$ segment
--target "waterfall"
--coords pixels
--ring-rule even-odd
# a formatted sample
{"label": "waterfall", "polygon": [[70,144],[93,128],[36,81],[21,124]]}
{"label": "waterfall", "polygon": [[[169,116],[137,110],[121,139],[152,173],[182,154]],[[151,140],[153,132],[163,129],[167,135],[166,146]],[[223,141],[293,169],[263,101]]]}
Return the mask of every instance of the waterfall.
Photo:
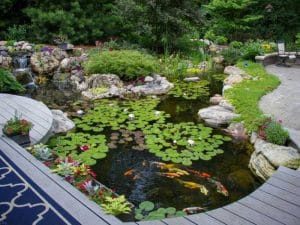
{"label": "waterfall", "polygon": [[18,66],[17,70],[18,69],[24,69],[28,67],[28,60],[27,56],[20,56],[22,57],[17,57],[16,59]]}
{"label": "waterfall", "polygon": [[36,88],[30,67],[29,66],[29,61],[27,55],[23,55],[19,56],[16,56],[14,59],[14,71],[13,73],[17,81],[23,85],[28,89],[34,89]]}

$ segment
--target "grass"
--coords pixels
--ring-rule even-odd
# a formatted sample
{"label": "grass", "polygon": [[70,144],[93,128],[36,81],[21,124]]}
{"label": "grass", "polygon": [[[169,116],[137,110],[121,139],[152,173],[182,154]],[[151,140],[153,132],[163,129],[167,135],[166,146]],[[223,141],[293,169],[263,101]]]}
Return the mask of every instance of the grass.
{"label": "grass", "polygon": [[244,66],[245,62],[240,62],[236,65],[242,69],[248,74],[259,79],[255,80],[246,80],[234,86],[234,88],[230,89],[225,92],[225,96],[235,108],[237,113],[242,115],[238,118],[234,121],[241,122],[242,120],[249,133],[253,131],[257,131],[258,127],[264,122],[265,117],[263,113],[259,108],[259,102],[260,98],[275,89],[280,83],[279,79],[275,76],[267,73],[262,65],[253,62],[247,61],[247,67]]}

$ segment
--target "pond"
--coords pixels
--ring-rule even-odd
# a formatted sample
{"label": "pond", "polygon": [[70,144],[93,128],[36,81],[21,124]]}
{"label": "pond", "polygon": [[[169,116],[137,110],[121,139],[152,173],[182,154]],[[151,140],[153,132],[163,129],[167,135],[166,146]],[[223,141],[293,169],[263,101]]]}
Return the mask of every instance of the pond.
{"label": "pond", "polygon": [[[192,207],[199,207],[200,211],[205,211],[220,207],[235,201],[245,196],[257,188],[260,184],[252,175],[248,168],[248,164],[252,147],[249,142],[234,142],[220,129],[213,129],[205,126],[198,118],[197,114],[198,110],[209,105],[209,97],[216,93],[220,93],[220,82],[216,77],[208,75],[205,80],[198,82],[198,86],[190,87],[189,84],[174,91],[169,95],[160,97],[150,97],[130,100],[106,99],[88,103],[83,101],[74,104],[74,99],[79,100],[78,96],[70,100],[68,95],[63,97],[71,102],[67,105],[61,104],[64,110],[69,110],[73,116],[73,120],[76,124],[76,130],[65,135],[52,138],[48,144],[55,150],[58,155],[64,156],[69,154],[74,158],[90,165],[97,175],[97,180],[121,195],[125,195],[127,200],[136,206],[145,201],[150,201],[154,203],[156,208],[166,207],[173,207],[179,210]],[[121,215],[120,218],[125,221],[134,221],[134,212],[129,215]],[[85,108],[86,114],[80,116],[76,115],[75,110],[83,107]],[[77,149],[82,145],[88,145],[90,150],[82,152]],[[42,98],[45,94],[41,89],[35,98]],[[62,102],[55,102],[56,107]]]}

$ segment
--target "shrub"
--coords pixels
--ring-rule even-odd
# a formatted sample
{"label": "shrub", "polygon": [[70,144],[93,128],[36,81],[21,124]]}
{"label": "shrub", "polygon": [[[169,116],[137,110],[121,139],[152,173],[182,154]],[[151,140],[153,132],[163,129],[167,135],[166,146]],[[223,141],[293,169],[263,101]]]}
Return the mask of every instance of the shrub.
{"label": "shrub", "polygon": [[280,145],[284,145],[289,137],[289,132],[282,128],[281,124],[277,122],[271,121],[266,127],[265,131],[266,135],[266,140],[274,144]]}
{"label": "shrub", "polygon": [[300,49],[300,33],[297,33],[295,42],[297,49]]}
{"label": "shrub", "polygon": [[242,42],[236,41],[232,41],[229,46],[232,48],[238,48],[236,49],[242,48],[243,44]]}
{"label": "shrub", "polygon": [[260,42],[251,41],[247,41],[241,49],[242,55],[244,59],[249,60],[254,60],[256,55],[262,55],[264,52]]}
{"label": "shrub", "polygon": [[228,41],[228,39],[224,36],[217,36],[215,40],[216,43],[220,45],[226,44]]}
{"label": "shrub", "polygon": [[171,56],[166,56],[160,59],[161,73],[169,79],[172,80],[183,79],[185,76],[186,75],[189,64],[189,62],[188,61],[183,59],[178,55],[169,55]]}
{"label": "shrub", "polygon": [[9,93],[19,93],[24,91],[25,90],[22,85],[15,80],[12,74],[8,71],[0,68],[0,92]]}
{"label": "shrub", "polygon": [[21,25],[16,26],[16,25],[13,26],[8,28],[7,34],[6,35],[6,39],[9,40],[18,40],[16,41],[25,40],[26,38],[26,34],[27,32],[25,26]]}
{"label": "shrub", "polygon": [[233,65],[237,63],[241,58],[241,53],[239,49],[230,47],[231,48],[223,49],[221,52],[221,54],[224,58],[224,63],[227,65]]}
{"label": "shrub", "polygon": [[138,51],[132,50],[118,50],[116,51],[103,51],[99,53],[95,53],[90,55],[89,60],[85,63],[84,67],[87,74],[99,74],[110,73],[115,74],[127,80],[131,80],[142,76],[146,76],[151,74],[156,71],[156,66],[157,62],[154,57],[148,54],[142,53]]}

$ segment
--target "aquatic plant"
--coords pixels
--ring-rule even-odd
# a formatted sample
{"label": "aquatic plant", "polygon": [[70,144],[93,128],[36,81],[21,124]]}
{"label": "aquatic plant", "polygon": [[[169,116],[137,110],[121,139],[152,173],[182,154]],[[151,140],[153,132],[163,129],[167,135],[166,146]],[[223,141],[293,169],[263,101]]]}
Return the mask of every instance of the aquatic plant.
{"label": "aquatic plant", "polygon": [[148,98],[139,100],[131,101],[125,101],[121,102],[116,100],[114,101],[108,100],[104,100],[97,102],[93,110],[90,110],[85,116],[74,119],[77,127],[83,131],[102,132],[106,128],[110,128],[113,130],[119,130],[122,128],[132,131],[143,128],[153,122],[158,123],[164,123],[166,118],[171,117],[164,112],[158,113],[155,109],[159,103],[159,99]]}
{"label": "aquatic plant", "polygon": [[121,195],[121,196],[113,198],[108,196],[104,198],[106,199],[104,201],[101,205],[105,212],[109,214],[116,215],[123,214],[127,214],[131,212],[131,207],[130,203],[126,200],[124,195]]}
{"label": "aquatic plant", "polygon": [[192,122],[184,122],[186,123],[172,124],[174,123],[158,124],[154,124],[145,128],[144,131],[146,135],[146,144],[150,152],[155,154],[158,157],[162,158],[163,161],[171,161],[174,163],[180,163],[184,165],[191,165],[193,161],[201,159],[204,160],[209,160],[213,157],[219,154],[223,154],[223,150],[218,148],[224,143],[222,142],[231,140],[231,138],[220,135],[212,135],[212,128],[205,127],[201,124],[195,124]]}
{"label": "aquatic plant", "polygon": [[193,100],[209,96],[209,83],[207,80],[203,80],[195,82],[189,82],[176,80],[178,81],[174,82],[174,88],[167,94],[177,98],[183,98],[189,100]]}
{"label": "aquatic plant", "polygon": [[141,203],[140,203],[138,208],[135,209],[135,219],[138,220],[156,220],[174,217],[187,215],[186,214],[186,213],[182,211],[177,211],[176,208],[171,207],[165,208],[159,208],[156,210],[154,210],[155,206],[153,202],[149,201],[145,201]]}
{"label": "aquatic plant", "polygon": [[[53,138],[48,143],[51,148],[60,156],[64,156],[71,155],[74,159],[79,160],[84,163],[88,165],[92,165],[96,164],[96,160],[99,159],[105,158],[108,151],[108,147],[106,145],[106,139],[104,135],[90,135],[92,134],[77,132],[79,133],[69,133],[65,136],[61,136]],[[84,145],[88,145],[89,148],[86,152],[79,149]]]}

